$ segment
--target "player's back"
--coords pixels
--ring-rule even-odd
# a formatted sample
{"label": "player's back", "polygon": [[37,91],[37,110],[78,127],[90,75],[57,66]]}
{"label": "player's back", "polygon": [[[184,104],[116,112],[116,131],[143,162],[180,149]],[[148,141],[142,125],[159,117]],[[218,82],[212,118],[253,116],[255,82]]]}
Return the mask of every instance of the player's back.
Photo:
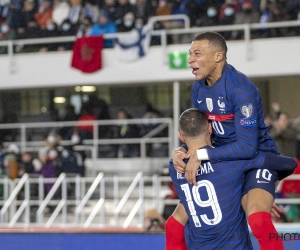
{"label": "player's back", "polygon": [[184,174],[177,173],[173,166],[172,159],[170,162],[169,171],[177,192],[180,199],[189,217],[185,230],[186,242],[190,249],[222,250],[235,249],[252,249],[251,241],[249,235],[248,227],[244,212],[241,205],[243,178],[244,171],[260,164],[261,157],[257,157],[251,161],[220,162],[212,164],[208,161],[203,162],[199,168],[197,174],[197,186],[193,186],[186,181]]}

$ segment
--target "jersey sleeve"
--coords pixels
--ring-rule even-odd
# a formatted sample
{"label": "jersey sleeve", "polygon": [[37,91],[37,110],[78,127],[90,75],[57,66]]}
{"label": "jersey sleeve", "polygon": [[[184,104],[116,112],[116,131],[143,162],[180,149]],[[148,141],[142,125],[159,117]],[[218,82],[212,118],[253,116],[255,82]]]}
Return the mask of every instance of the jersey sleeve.
{"label": "jersey sleeve", "polygon": [[208,149],[208,155],[211,162],[216,162],[226,160],[234,160],[249,159],[253,158],[257,150],[258,142],[258,128],[259,116],[259,112],[262,112],[262,103],[258,89],[254,85],[246,83],[229,91],[229,97],[232,103],[232,110],[234,115],[234,119],[236,140],[222,146],[219,146],[213,149]]}
{"label": "jersey sleeve", "polygon": [[267,169],[279,172],[283,171],[282,172],[282,174],[286,174],[286,176],[284,178],[289,175],[292,174],[297,166],[297,163],[294,158],[285,156],[279,155],[269,152],[262,152],[263,157],[264,155],[264,160],[263,164],[261,168]]}

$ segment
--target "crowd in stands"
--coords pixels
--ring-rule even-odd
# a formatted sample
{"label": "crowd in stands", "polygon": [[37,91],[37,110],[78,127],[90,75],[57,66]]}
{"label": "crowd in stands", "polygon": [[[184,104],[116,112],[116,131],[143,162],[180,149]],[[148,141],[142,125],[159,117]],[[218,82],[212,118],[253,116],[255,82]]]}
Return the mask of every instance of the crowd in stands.
{"label": "crowd in stands", "polygon": [[[91,94],[88,101],[83,104],[78,115],[74,106],[70,105],[66,107],[64,116],[60,119],[58,116],[56,121],[67,122],[74,122],[78,121],[75,126],[66,126],[50,129],[44,137],[43,142],[44,146],[37,153],[36,150],[21,152],[18,144],[12,144],[5,148],[0,148],[0,175],[13,179],[22,177],[24,173],[41,175],[45,177],[58,177],[61,173],[85,175],[84,166],[84,162],[86,155],[84,151],[80,152],[73,150],[78,145],[82,145],[83,140],[90,140],[94,139],[94,129],[96,129],[98,134],[98,139],[126,139],[141,138],[158,126],[158,124],[152,122],[151,118],[156,118],[163,117],[162,113],[155,109],[150,103],[145,106],[144,115],[134,118],[143,118],[143,124],[134,124],[126,122],[133,116],[124,108],[120,108],[117,112],[115,116],[111,116],[109,107],[106,102],[100,99],[95,95]],[[140,143],[134,144],[130,143],[118,144],[104,145],[110,147],[108,152],[99,152],[98,157],[111,158],[136,157],[140,157]],[[116,119],[120,121],[115,125],[95,126],[92,124],[84,124],[84,122],[92,122],[98,120],[105,120],[108,119]],[[152,156],[153,146],[147,144],[147,156]],[[68,141],[67,145],[62,146],[60,141]],[[163,131],[156,136],[167,136]],[[50,184],[46,190],[50,190],[51,186]]]}
{"label": "crowd in stands", "polygon": [[[275,142],[281,154],[285,156],[293,157],[297,161],[298,165],[293,174],[300,174],[300,117],[295,119],[291,119],[288,113],[281,110],[279,103],[276,102],[272,104],[273,117],[269,113],[265,118],[265,123],[269,125],[269,131],[270,135]],[[300,180],[283,180],[279,186],[276,194],[276,198],[300,198]],[[285,214],[281,216],[281,221],[286,222],[300,222],[300,204],[284,204],[286,205],[280,205]]]}
{"label": "crowd in stands", "polygon": [[[21,178],[24,174],[28,174],[32,178],[41,176],[45,178],[57,178],[62,173],[73,176],[76,175],[84,176],[85,172],[84,161],[86,153],[73,150],[73,145],[61,147],[60,142],[60,136],[50,133],[45,140],[45,145],[38,150],[38,152],[33,152],[27,151],[21,152],[19,146],[15,144],[11,144],[6,148],[2,148],[0,152],[0,178],[7,177],[13,180],[17,178]],[[30,197],[37,197],[38,193],[38,184],[30,184]],[[55,182],[44,182],[44,195],[48,194]],[[74,190],[72,187],[68,187],[68,195],[74,195]],[[3,186],[0,184],[0,196],[3,196]],[[19,195],[25,195],[22,191]],[[58,191],[56,195],[60,195]]]}
{"label": "crowd in stands", "polygon": [[[161,16],[177,14],[185,14],[189,16],[191,27],[197,27],[251,23],[262,23],[295,20],[300,20],[300,6],[299,1],[287,0],[288,1],[274,0],[217,0],[211,1],[189,0],[137,0],[133,3],[128,0],[0,0],[0,40],[21,39],[67,36],[92,36],[101,35],[106,33],[127,32],[133,29],[141,29],[152,16]],[[277,28],[267,29],[262,27],[261,29],[252,31],[252,37],[275,37],[300,35],[300,28]],[[62,43],[60,44],[50,44],[30,45],[16,47],[16,52],[70,50],[73,43]],[[154,29],[162,29],[183,28],[183,20],[170,20],[154,23]],[[243,32],[235,31],[221,33],[227,39],[243,39]],[[178,36],[174,35],[170,37],[169,42],[175,43],[182,42]],[[105,43],[106,49],[114,46],[114,40],[108,39]],[[0,48],[0,53],[6,53],[8,48],[4,46]],[[152,44],[159,44],[158,40],[153,37]]]}

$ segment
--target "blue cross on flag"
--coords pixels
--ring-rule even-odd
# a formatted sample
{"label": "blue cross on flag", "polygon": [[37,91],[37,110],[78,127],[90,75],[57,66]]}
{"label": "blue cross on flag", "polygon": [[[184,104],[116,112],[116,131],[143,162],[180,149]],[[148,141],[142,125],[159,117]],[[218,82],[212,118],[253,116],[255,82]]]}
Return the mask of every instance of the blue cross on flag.
{"label": "blue cross on flag", "polygon": [[137,60],[142,57],[146,55],[149,49],[150,43],[150,30],[148,26],[145,26],[141,29],[135,29],[135,27],[132,31],[124,33],[118,35],[118,37],[117,41],[115,45],[115,50],[120,60],[123,61],[128,62]]}

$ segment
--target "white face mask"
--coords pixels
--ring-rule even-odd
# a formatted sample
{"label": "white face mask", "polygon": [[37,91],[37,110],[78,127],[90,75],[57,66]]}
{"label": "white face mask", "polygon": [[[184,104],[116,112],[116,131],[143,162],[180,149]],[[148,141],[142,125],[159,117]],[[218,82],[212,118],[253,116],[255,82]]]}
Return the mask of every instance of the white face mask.
{"label": "white face mask", "polygon": [[211,8],[210,7],[207,11],[207,15],[210,17],[212,17],[216,16],[217,12],[215,9]]}
{"label": "white face mask", "polygon": [[53,24],[48,24],[47,26],[47,30],[52,31],[55,29],[55,25]]}
{"label": "white face mask", "polygon": [[139,23],[138,23],[135,25],[136,29],[142,29],[143,27],[143,25]]}
{"label": "white face mask", "polygon": [[63,150],[62,153],[62,157],[64,158],[68,158],[69,156],[69,152],[67,150]]}
{"label": "white face mask", "polygon": [[1,28],[1,32],[3,33],[7,33],[9,30],[9,26],[7,25],[2,25]]}
{"label": "white face mask", "polygon": [[124,25],[127,27],[131,27],[133,23],[134,22],[130,20],[126,20],[125,22],[124,20]]}
{"label": "white face mask", "polygon": [[231,7],[227,7],[224,11],[225,16],[232,16],[234,13],[234,9]]}
{"label": "white face mask", "polygon": [[71,26],[69,23],[66,23],[62,25],[62,30],[66,31],[70,30]]}

